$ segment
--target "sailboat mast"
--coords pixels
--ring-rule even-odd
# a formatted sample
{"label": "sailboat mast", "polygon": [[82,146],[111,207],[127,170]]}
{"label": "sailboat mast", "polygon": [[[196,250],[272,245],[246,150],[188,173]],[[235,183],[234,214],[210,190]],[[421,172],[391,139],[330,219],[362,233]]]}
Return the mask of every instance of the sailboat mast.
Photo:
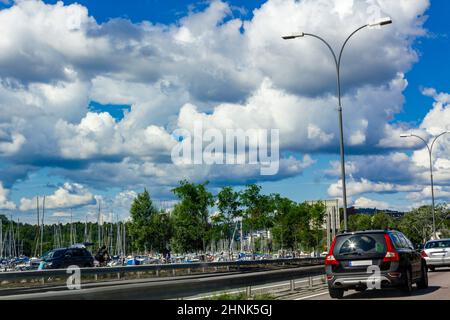
{"label": "sailboat mast", "polygon": [[84,232],[84,242],[86,243],[88,242],[87,233],[88,235],[87,230],[87,215],[86,218]]}
{"label": "sailboat mast", "polygon": [[20,220],[18,217],[17,226],[17,256],[19,257],[21,255],[20,244]]}
{"label": "sailboat mast", "polygon": [[0,258],[3,258],[3,221],[0,216]]}
{"label": "sailboat mast", "polygon": [[125,221],[122,226],[123,226],[123,253],[125,257],[127,253],[126,240],[126,226]]}
{"label": "sailboat mast", "polygon": [[44,196],[43,198],[42,213],[41,231],[40,236],[40,256],[42,256],[43,252],[43,237],[44,233],[45,211],[45,203],[46,197]]}
{"label": "sailboat mast", "polygon": [[101,230],[100,226],[101,214],[101,203],[99,199],[98,215],[97,226],[98,228],[97,233],[98,246],[100,249],[101,245]]}
{"label": "sailboat mast", "polygon": [[243,240],[244,242],[243,235],[243,227],[242,223],[243,219],[241,217],[240,222],[240,252],[244,252],[243,243],[244,243]]}
{"label": "sailboat mast", "polygon": [[41,257],[43,253],[43,248],[44,238],[44,234],[45,210],[45,195],[44,198],[42,200],[42,214],[41,231]]}
{"label": "sailboat mast", "polygon": [[39,204],[39,196],[36,197],[37,220],[37,224],[35,242],[35,247],[34,256],[36,257],[38,254],[40,238],[40,223]]}
{"label": "sailboat mast", "polygon": [[110,224],[111,222],[109,229],[109,240],[110,248],[109,252],[112,253],[113,251],[113,212],[111,212],[110,215]]}
{"label": "sailboat mast", "polygon": [[11,245],[10,253],[10,257],[16,257],[16,250],[15,241],[14,228],[14,224],[12,214],[10,217],[10,247]]}
{"label": "sailboat mast", "polygon": [[72,208],[70,211],[70,245],[72,246],[74,244],[73,237],[73,217]]}

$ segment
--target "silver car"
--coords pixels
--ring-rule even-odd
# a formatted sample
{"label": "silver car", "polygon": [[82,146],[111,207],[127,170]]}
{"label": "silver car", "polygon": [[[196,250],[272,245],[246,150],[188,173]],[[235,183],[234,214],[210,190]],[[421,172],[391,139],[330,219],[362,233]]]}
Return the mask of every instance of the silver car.
{"label": "silver car", "polygon": [[434,272],[435,268],[444,267],[450,267],[450,239],[442,239],[438,240],[432,240],[427,242],[422,252],[422,256],[426,261],[428,268]]}

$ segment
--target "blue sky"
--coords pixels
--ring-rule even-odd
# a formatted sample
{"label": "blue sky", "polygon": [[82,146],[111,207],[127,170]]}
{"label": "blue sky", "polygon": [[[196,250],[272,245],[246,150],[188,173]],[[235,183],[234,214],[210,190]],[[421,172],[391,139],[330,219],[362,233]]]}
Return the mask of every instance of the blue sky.
{"label": "blue sky", "polygon": [[[143,156],[141,151],[131,150],[114,152],[115,140],[108,141],[109,137],[117,135],[117,139],[129,139],[121,133],[122,127],[144,128],[151,125],[163,127],[167,131],[172,128],[178,117],[178,124],[183,123],[180,115],[183,105],[190,103],[198,107],[195,115],[214,118],[216,109],[222,102],[244,105],[261,92],[273,89],[295,97],[315,99],[307,103],[322,106],[332,100],[334,75],[332,69],[327,68],[326,51],[321,58],[322,64],[317,70],[317,80],[308,81],[308,71],[315,75],[314,70],[307,67],[294,75],[289,69],[276,70],[267,66],[274,61],[291,61],[289,56],[283,57],[284,50],[304,54],[310,65],[315,63],[313,54],[308,55],[309,50],[322,53],[314,44],[289,44],[289,47],[263,46],[268,60],[260,59],[244,76],[233,72],[254,63],[241,53],[246,49],[237,43],[242,40],[236,35],[232,36],[229,47],[214,43],[208,52],[210,56],[197,69],[218,68],[217,72],[228,80],[225,84],[208,80],[209,73],[204,74],[175,64],[160,71],[156,70],[165,60],[149,65],[139,65],[120,70],[113,65],[140,59],[137,52],[128,57],[120,48],[120,41],[130,41],[130,49],[135,45],[130,39],[135,37],[136,43],[150,41],[146,46],[152,50],[162,50],[162,55],[170,55],[171,48],[180,56],[191,54],[182,47],[172,47],[156,35],[160,31],[147,31],[142,23],[148,21],[154,25],[180,31],[179,35],[185,37],[181,32],[185,26],[194,35],[198,32],[196,23],[207,17],[199,15],[211,9],[211,1],[138,0],[130,1],[81,0],[76,1],[64,1],[65,6],[76,3],[86,8],[97,24],[90,32],[98,32],[99,26],[103,27],[100,34],[111,39],[119,39],[117,28],[126,30],[128,39],[115,42],[117,56],[100,56],[69,54],[59,45],[48,51],[49,42],[42,43],[43,53],[37,65],[43,63],[44,76],[38,70],[31,72],[18,72],[22,56],[11,46],[12,57],[5,60],[9,67],[2,71],[0,62],[0,77],[4,83],[23,83],[31,96],[39,90],[29,85],[34,81],[55,87],[58,81],[72,81],[77,84],[75,89],[79,98],[70,98],[68,102],[55,103],[55,113],[51,116],[42,116],[53,125],[57,122],[55,143],[49,138],[49,150],[38,156],[39,152],[25,146],[14,154],[0,155],[1,174],[0,179],[6,192],[3,211],[28,219],[33,216],[32,210],[18,210],[22,199],[32,200],[35,195],[54,195],[60,190],[75,194],[73,207],[81,218],[96,207],[88,199],[101,197],[113,209],[121,193],[141,191],[144,186],[149,188],[158,199],[169,199],[170,182],[157,175],[155,180],[135,177],[130,172],[132,165],[123,159],[129,159],[139,170],[161,164],[161,155],[153,159],[154,153]],[[422,18],[413,16],[409,17],[404,12],[392,12],[401,19],[393,37],[375,35],[376,41],[392,50],[391,56],[384,52],[393,61],[378,61],[377,57],[373,56],[373,67],[357,62],[355,57],[360,49],[362,54],[370,58],[370,37],[363,34],[360,39],[353,39],[352,47],[347,48],[348,60],[343,62],[343,68],[355,72],[354,76],[348,75],[343,84],[349,104],[367,103],[367,108],[385,108],[387,113],[394,109],[393,116],[383,116],[383,112],[368,111],[359,118],[355,115],[355,123],[368,121],[373,133],[366,133],[366,142],[351,148],[352,154],[346,159],[354,162],[358,169],[355,173],[355,182],[367,180],[374,186],[352,196],[353,202],[359,198],[361,203],[388,205],[391,209],[407,209],[413,204],[427,203],[429,199],[426,193],[427,184],[421,167],[422,151],[418,144],[410,144],[404,148],[395,141],[388,141],[388,147],[380,147],[378,143],[383,140],[383,133],[375,133],[382,125],[389,124],[397,135],[401,127],[408,130],[422,130],[423,134],[432,134],[425,126],[424,118],[431,113],[433,103],[439,99],[436,95],[423,95],[423,88],[433,88],[438,93],[448,93],[450,86],[450,64],[448,58],[450,46],[448,15],[450,5],[448,1],[436,0],[424,11],[426,0],[421,0],[424,4],[413,9],[428,18],[423,26],[417,27]],[[331,169],[331,162],[339,159],[335,151],[336,144],[331,143],[313,147],[303,141],[299,131],[299,141],[297,145],[294,139],[287,139],[283,152],[296,157],[297,165],[301,167],[304,154],[310,155],[315,163],[293,173],[280,174],[278,181],[260,181],[265,193],[279,193],[299,201],[335,197],[329,186],[337,183],[338,176],[324,173]],[[254,33],[262,38],[278,27],[284,30],[280,18],[288,11],[274,0],[262,9],[261,7],[266,1],[229,0],[228,11],[219,5],[215,10],[221,14],[223,9],[227,12],[222,20],[214,26],[219,29],[221,25],[234,19],[245,21],[246,34]],[[378,161],[389,161],[399,153],[406,154],[405,167],[398,167],[398,177],[378,177],[367,168],[367,157],[379,156]],[[316,119],[318,127],[331,135],[336,129],[338,121],[332,122],[333,110],[331,106],[329,111],[323,111],[325,122]],[[168,91],[172,97],[153,95],[151,89],[136,90],[136,85],[154,81],[155,77],[159,77],[158,87]],[[46,69],[46,54],[57,60],[61,59],[62,68],[71,68],[71,80],[62,80],[58,66]],[[371,105],[371,91],[382,87],[380,96],[386,95],[386,106]],[[437,183],[442,192],[441,201],[448,201],[447,190],[450,181],[443,178]],[[83,135],[93,120],[106,133]],[[12,127],[4,133],[11,134],[10,140],[14,140],[12,135],[21,125],[15,120],[6,120]],[[444,163],[449,154],[448,149],[442,148],[436,156],[438,163]],[[103,115],[101,119],[84,118],[87,112],[98,114],[105,112],[111,114],[112,120]],[[353,118],[357,106],[344,106],[344,117]],[[259,17],[272,17],[267,15],[270,9],[275,20],[275,26],[269,22],[264,26]],[[60,212],[54,218],[63,219],[68,207],[56,208],[52,212]],[[194,176],[206,179],[217,176],[212,172],[206,173],[202,172]],[[362,10],[367,2],[355,0],[354,10]],[[230,175],[230,185],[242,180],[241,176]],[[256,41],[249,47],[256,52],[262,48]],[[263,75],[267,81],[273,82],[269,89],[264,89]],[[407,80],[408,86],[403,90],[397,82]],[[111,24],[117,17],[130,21]],[[80,132],[82,137],[72,140],[69,136]],[[446,105],[444,100],[444,111],[441,119],[447,119]],[[296,13],[298,17],[308,19],[307,13]],[[410,55],[409,46],[416,52],[417,59]],[[70,160],[75,158],[80,167],[75,168]],[[8,209],[10,202],[16,203],[16,210]],[[80,151],[77,159],[77,142],[86,153]],[[24,36],[23,29],[16,28],[17,35]],[[28,130],[23,134],[27,141],[31,141]],[[317,18],[326,20],[329,13],[325,13]],[[147,39],[143,40],[140,33],[148,32]],[[98,139],[91,146],[90,135]],[[315,32],[322,32],[320,26],[314,25]],[[52,151],[54,146],[62,146],[60,151]],[[424,35],[415,35],[418,30],[426,31]],[[146,97],[144,98],[131,98],[126,94]],[[358,131],[355,127],[352,137],[358,137]],[[35,52],[39,52],[40,43],[36,42]],[[141,124],[147,116],[152,122]],[[174,77],[179,77],[181,82],[171,82]],[[66,183],[81,185],[74,189]],[[7,11],[13,4],[1,6]],[[57,23],[57,14],[49,17]],[[225,91],[230,94],[224,96],[216,93]],[[408,51],[405,55],[397,53],[403,49]],[[39,136],[42,131],[38,128],[34,135]],[[447,172],[445,168],[440,177],[446,177]],[[170,177],[172,173],[170,169],[164,173]],[[53,6],[57,1],[45,1]],[[407,192],[399,191],[408,185]],[[311,2],[307,6],[314,8],[315,4]],[[71,109],[70,114],[61,108]],[[325,35],[332,31],[323,29]],[[111,63],[107,59],[119,59]],[[174,72],[167,76],[162,72]],[[255,9],[257,13],[256,19],[253,15]],[[1,105],[6,108],[8,101]],[[58,117],[66,122],[58,122]],[[191,47],[192,51],[201,49]],[[395,75],[405,73],[399,78]],[[119,167],[118,159],[123,162]],[[292,83],[298,83],[297,89]],[[129,167],[125,170],[125,161]],[[99,43],[97,48],[104,48]],[[114,173],[121,173],[119,178]],[[8,170],[9,165],[15,169]],[[102,92],[106,88],[111,91]],[[39,159],[44,159],[37,165]],[[40,100],[39,94],[35,99]],[[407,28],[417,29],[412,31]]]}

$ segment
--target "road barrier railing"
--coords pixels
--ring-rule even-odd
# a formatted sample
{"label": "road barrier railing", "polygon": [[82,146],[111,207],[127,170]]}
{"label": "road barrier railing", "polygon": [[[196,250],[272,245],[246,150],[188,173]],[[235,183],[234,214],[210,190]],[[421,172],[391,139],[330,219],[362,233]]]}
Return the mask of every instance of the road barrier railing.
{"label": "road barrier railing", "polygon": [[62,287],[52,288],[39,287],[34,289],[14,290],[15,289],[2,290],[1,300],[142,300],[183,299],[194,296],[217,292],[221,292],[241,288],[253,288],[257,286],[317,276],[322,276],[325,270],[323,264],[308,265],[303,262],[301,266],[275,269],[256,270],[245,272],[222,272],[170,278],[143,279],[130,281],[117,281],[90,283],[83,283],[79,290],[68,290]]}
{"label": "road barrier railing", "polygon": [[[90,268],[80,268],[80,276],[84,283],[128,279],[135,279],[151,277],[177,276],[207,273],[231,272],[232,271],[236,272],[253,270],[258,268],[267,269],[293,268],[297,267],[322,265],[324,260],[321,258],[296,258],[292,259],[260,260],[246,260],[226,262],[194,263],[155,264],[132,266],[98,267]],[[51,269],[47,270],[22,271],[18,272],[0,272],[0,289],[15,287],[43,286],[64,281],[72,274],[66,269]]]}

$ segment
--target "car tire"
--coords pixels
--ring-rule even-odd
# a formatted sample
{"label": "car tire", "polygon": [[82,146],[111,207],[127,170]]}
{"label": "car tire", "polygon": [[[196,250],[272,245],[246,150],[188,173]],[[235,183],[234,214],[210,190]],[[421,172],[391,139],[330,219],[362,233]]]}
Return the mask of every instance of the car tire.
{"label": "car tire", "polygon": [[431,272],[434,272],[435,271],[435,267],[428,267]]}
{"label": "car tire", "polygon": [[417,282],[417,285],[419,289],[427,289],[429,285],[428,284],[428,269],[426,265],[424,264],[422,267],[422,275],[421,279]]}
{"label": "car tire", "polygon": [[344,295],[344,291],[343,289],[339,289],[329,288],[329,294],[331,298],[336,299],[342,299]]}
{"label": "car tire", "polygon": [[411,295],[413,290],[413,287],[412,274],[410,269],[407,269],[404,274],[403,284],[402,289],[403,292],[409,295]]}

